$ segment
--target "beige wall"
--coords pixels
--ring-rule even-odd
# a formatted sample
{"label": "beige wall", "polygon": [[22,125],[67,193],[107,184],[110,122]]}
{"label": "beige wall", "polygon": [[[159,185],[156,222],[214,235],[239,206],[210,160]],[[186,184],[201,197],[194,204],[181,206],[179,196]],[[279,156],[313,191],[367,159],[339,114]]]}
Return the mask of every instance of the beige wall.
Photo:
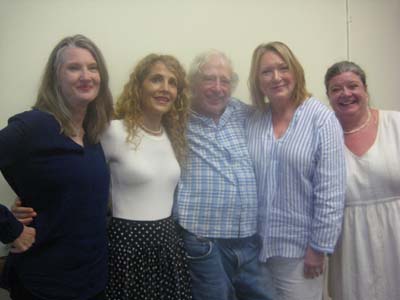
{"label": "beige wall", "polygon": [[[197,53],[211,47],[225,51],[232,59],[240,78],[240,83],[234,95],[248,102],[247,78],[252,50],[260,43],[275,40],[281,40],[290,46],[304,66],[309,88],[316,96],[326,101],[323,84],[323,78],[326,68],[335,61],[347,58],[349,48],[351,58],[361,63],[369,74],[371,96],[381,107],[400,110],[400,105],[395,96],[395,86],[399,81],[397,70],[399,65],[400,41],[398,33],[400,18],[399,0],[342,0],[283,0],[279,1],[263,0],[121,0],[0,0],[0,99],[1,103],[0,126],[5,126],[8,117],[23,110],[27,110],[33,104],[44,65],[53,46],[64,36],[79,33],[85,34],[97,43],[102,50],[109,68],[112,93],[117,96],[137,60],[150,52],[169,53],[178,57],[186,67]],[[0,202],[9,204],[15,197],[1,177],[0,182]],[[348,36],[347,17],[349,11],[351,19]]]}
{"label": "beige wall", "polygon": [[400,27],[400,0],[349,0],[349,11],[350,15],[349,24],[349,53],[350,59],[359,63],[366,71],[372,105],[385,109],[400,110],[400,100],[398,90],[400,83],[400,37],[399,33]]}

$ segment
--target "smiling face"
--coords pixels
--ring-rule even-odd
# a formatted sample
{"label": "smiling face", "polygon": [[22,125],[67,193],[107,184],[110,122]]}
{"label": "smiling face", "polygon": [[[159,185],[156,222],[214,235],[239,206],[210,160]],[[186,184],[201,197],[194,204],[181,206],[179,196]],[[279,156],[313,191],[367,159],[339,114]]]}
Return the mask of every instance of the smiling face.
{"label": "smiling face", "polygon": [[73,107],[85,107],[96,98],[99,92],[101,79],[96,61],[91,53],[86,49],[74,47],[65,48],[61,58],[62,62],[59,69],[58,76],[61,93],[67,102]]}
{"label": "smiling face", "polygon": [[142,109],[145,116],[161,118],[163,114],[168,113],[177,97],[177,86],[178,84],[176,76],[161,62],[156,62],[151,68],[149,73],[144,80],[142,84]]}
{"label": "smiling face", "polygon": [[268,98],[271,103],[278,101],[290,101],[292,97],[295,86],[296,81],[293,72],[289,68],[288,64],[276,53],[272,51],[267,51],[262,57],[260,61],[258,78],[259,82],[259,87],[264,96]]}
{"label": "smiling face", "polygon": [[344,72],[330,79],[328,83],[327,93],[331,106],[339,118],[349,117],[353,117],[358,114],[362,114],[368,110],[368,98],[367,87],[364,85],[359,76],[352,72],[348,71],[349,72]]}
{"label": "smiling face", "polygon": [[193,93],[192,106],[195,111],[199,113],[214,119],[217,120],[224,111],[230,99],[232,90],[232,71],[228,63],[221,57],[217,55],[210,57],[208,61],[201,67],[200,72],[196,81],[192,88]]}

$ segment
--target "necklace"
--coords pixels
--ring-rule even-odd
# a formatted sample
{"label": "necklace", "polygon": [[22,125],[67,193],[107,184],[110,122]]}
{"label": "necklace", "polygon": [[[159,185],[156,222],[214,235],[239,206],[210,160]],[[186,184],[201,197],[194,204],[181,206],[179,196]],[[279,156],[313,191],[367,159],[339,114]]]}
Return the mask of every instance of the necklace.
{"label": "necklace", "polygon": [[79,137],[83,136],[84,132],[84,129],[81,127],[76,126],[75,124],[71,123],[72,126],[75,132],[75,136]]}
{"label": "necklace", "polygon": [[366,120],[363,124],[356,128],[351,130],[345,130],[342,132],[346,135],[355,133],[361,130],[367,126],[371,119],[371,113],[369,108],[368,111],[368,115]]}
{"label": "necklace", "polygon": [[143,124],[138,125],[146,132],[152,135],[158,136],[162,135],[163,131],[163,127],[162,129],[161,125],[159,130],[153,130],[148,128]]}

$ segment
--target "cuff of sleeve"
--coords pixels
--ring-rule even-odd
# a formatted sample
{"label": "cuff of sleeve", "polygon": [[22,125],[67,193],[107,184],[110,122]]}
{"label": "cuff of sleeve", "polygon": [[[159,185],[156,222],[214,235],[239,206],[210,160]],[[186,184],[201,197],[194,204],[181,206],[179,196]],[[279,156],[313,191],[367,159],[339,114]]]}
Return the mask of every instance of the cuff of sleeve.
{"label": "cuff of sleeve", "polygon": [[325,247],[321,247],[311,242],[310,245],[311,248],[316,251],[326,254],[332,254],[334,252],[334,248]]}
{"label": "cuff of sleeve", "polygon": [[2,242],[6,244],[12,242],[18,238],[21,234],[23,230],[23,224],[18,221],[15,217],[11,216],[13,217],[9,219],[7,223],[3,224],[1,224],[1,236]]}

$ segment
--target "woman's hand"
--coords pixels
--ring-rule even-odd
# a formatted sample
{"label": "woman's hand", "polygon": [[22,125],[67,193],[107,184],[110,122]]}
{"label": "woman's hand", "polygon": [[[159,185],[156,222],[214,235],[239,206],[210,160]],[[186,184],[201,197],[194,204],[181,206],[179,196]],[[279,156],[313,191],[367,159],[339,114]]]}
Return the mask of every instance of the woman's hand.
{"label": "woman's hand", "polygon": [[304,259],[304,276],[307,278],[313,278],[317,277],[323,273],[324,269],[324,261],[325,257],[324,253],[319,252],[308,246],[306,250],[306,253]]}
{"label": "woman's hand", "polygon": [[13,214],[18,220],[19,221],[25,225],[27,225],[31,223],[33,219],[37,215],[33,208],[29,207],[23,207],[21,206],[22,204],[19,198],[16,198],[14,203],[11,208],[11,210]]}
{"label": "woman's hand", "polygon": [[30,248],[35,241],[36,231],[34,228],[28,227],[24,225],[23,231],[22,232],[18,238],[11,244],[11,247],[10,252],[15,253],[20,253],[24,252]]}

